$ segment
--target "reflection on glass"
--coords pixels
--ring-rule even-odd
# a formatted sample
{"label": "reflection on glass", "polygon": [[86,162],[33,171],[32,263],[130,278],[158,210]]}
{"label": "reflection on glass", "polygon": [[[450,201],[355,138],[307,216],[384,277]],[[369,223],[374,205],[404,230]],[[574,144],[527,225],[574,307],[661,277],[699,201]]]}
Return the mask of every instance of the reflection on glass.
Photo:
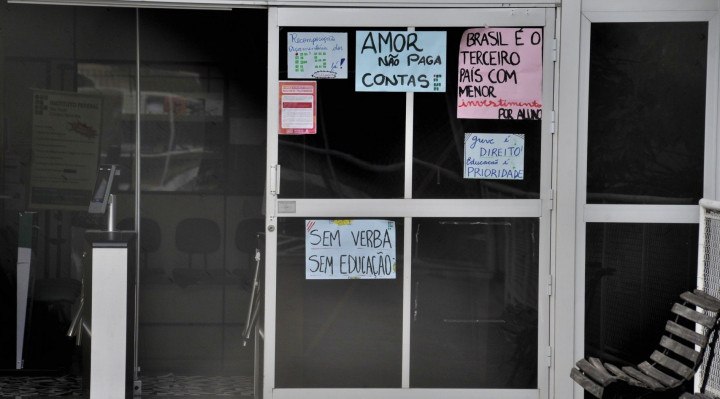
{"label": "reflection on glass", "polygon": [[103,140],[106,144],[107,149],[101,156],[101,164],[113,163],[121,165],[120,172],[115,183],[117,190],[121,192],[134,191],[133,173],[135,156],[136,102],[136,84],[134,64],[129,62],[122,64],[78,63],[78,93],[102,96]]}
{"label": "reflection on glass", "polygon": [[[87,215],[99,164],[116,164],[121,173],[113,187],[116,194],[118,215],[134,215],[132,168],[135,157],[135,111],[123,112],[123,95],[131,96],[135,77],[134,70],[127,66],[135,64],[135,10],[60,6],[32,6],[3,3],[0,15],[3,38],[0,59],[2,93],[3,137],[0,142],[0,316],[0,369],[8,370],[16,367],[15,317],[16,307],[16,284],[18,244],[31,248],[32,272],[28,287],[31,306],[27,310],[22,358],[25,369],[43,370],[52,375],[68,374],[67,382],[78,381],[77,386],[67,385],[74,395],[80,393],[79,378],[87,368],[75,339],[66,335],[73,319],[79,310],[84,288],[81,277],[90,267],[83,253],[88,251],[85,230],[105,228],[104,218]],[[8,391],[4,386],[3,394],[20,397],[24,392]],[[29,221],[24,230],[20,219]]]}
{"label": "reflection on glass", "polygon": [[592,23],[591,34],[588,124],[588,158],[587,203],[696,204],[702,194],[703,176],[708,23],[704,22],[673,23]]}
{"label": "reflection on glass", "polygon": [[143,123],[142,165],[143,169],[142,189],[150,191],[216,191],[222,189],[224,177],[224,160],[227,130],[224,124],[224,83],[222,75],[216,68],[187,63],[170,65],[148,64],[142,71],[140,106]]}
{"label": "reflection on glass", "polygon": [[537,388],[538,278],[538,219],[450,219],[416,218],[413,222],[414,246],[412,264],[411,350],[410,387],[435,388]]}
{"label": "reflection on glass", "polygon": [[585,355],[635,364],[645,360],[657,344],[668,316],[668,311],[680,293],[695,287],[697,264],[697,224],[637,224],[587,223],[585,324]]}
{"label": "reflection on glass", "polygon": [[[413,198],[470,198],[474,199],[507,198],[539,198],[540,168],[541,121],[460,119],[457,118],[457,77],[458,63],[461,37],[466,28],[447,29],[447,93],[415,93],[414,101]],[[465,165],[464,138],[466,133],[504,133],[525,134],[524,163],[524,176],[522,180],[463,179],[463,169]]]}
{"label": "reflection on glass", "polygon": [[[265,176],[266,96],[266,64],[255,60],[267,60],[267,12],[263,10],[242,10],[223,12],[142,9],[139,13],[141,44],[140,92],[141,160],[141,226],[139,360],[145,378],[151,381],[173,376],[207,377],[218,383],[218,388],[202,392],[207,395],[239,395],[251,389],[254,373],[254,333],[244,347],[243,334],[251,293],[258,234],[264,230],[264,219],[261,208]],[[242,48],[238,50],[238,38],[242,38]]]}
{"label": "reflection on glass", "polygon": [[397,266],[395,279],[379,280],[307,280],[305,273],[305,219],[279,219],[278,230],[277,290],[282,293],[277,299],[276,386],[280,388],[375,388],[386,387],[399,388],[401,383],[403,239],[403,219],[395,220]]}
{"label": "reflection on glass", "polygon": [[[322,79],[317,81],[318,91],[317,134],[292,136],[284,135],[279,137],[279,162],[282,167],[281,196],[289,198],[399,198],[403,196],[404,161],[405,93],[371,93],[355,91],[355,64],[353,51],[349,51],[348,79]],[[287,32],[303,31],[307,28],[283,28],[280,33],[280,80],[287,80]],[[345,29],[313,27],[312,32],[348,32],[348,49],[355,49],[355,29]],[[372,28],[363,28],[357,30],[372,30]]]}

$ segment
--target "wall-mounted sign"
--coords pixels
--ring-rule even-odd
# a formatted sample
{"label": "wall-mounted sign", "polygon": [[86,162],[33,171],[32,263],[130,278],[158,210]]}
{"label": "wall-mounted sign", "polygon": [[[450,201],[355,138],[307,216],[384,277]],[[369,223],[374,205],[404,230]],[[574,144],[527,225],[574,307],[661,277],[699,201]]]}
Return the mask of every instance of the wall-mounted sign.
{"label": "wall-mounted sign", "polygon": [[540,120],[542,115],[542,53],[543,33],[541,28],[476,28],[467,30],[462,34],[459,55],[457,118],[470,119],[497,119]]}
{"label": "wall-mounted sign", "polygon": [[524,180],[524,147],[525,141],[524,134],[486,133],[466,133],[464,147],[465,162],[463,176],[467,179],[517,180]]}
{"label": "wall-mounted sign", "polygon": [[306,231],[305,235],[306,243],[306,279],[396,279],[396,229],[394,221],[386,220],[364,220],[306,220]]}
{"label": "wall-mounted sign", "polygon": [[417,32],[403,31],[356,31],[356,74],[355,87],[356,91],[391,92],[445,92],[446,76],[446,32],[428,31]]}
{"label": "wall-mounted sign", "polygon": [[314,81],[279,81],[279,134],[285,134],[290,135],[315,134],[317,130],[316,118],[317,114],[317,83]]}
{"label": "wall-mounted sign", "polygon": [[97,96],[66,92],[33,90],[32,147],[29,204],[29,209],[50,209],[87,210],[95,180],[97,169],[102,117],[102,98]]}
{"label": "wall-mounted sign", "polygon": [[329,79],[347,79],[348,59],[347,33],[309,32],[287,32],[287,57],[288,79],[299,79],[322,78]]}

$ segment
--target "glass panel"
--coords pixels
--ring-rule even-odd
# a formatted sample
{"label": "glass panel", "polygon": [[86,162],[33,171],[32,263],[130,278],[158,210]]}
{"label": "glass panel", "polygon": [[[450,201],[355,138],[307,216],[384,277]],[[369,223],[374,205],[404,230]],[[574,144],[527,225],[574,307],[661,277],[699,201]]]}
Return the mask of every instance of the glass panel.
{"label": "glass panel", "polygon": [[161,62],[143,62],[142,76],[141,111],[143,116],[142,177],[142,189],[146,191],[169,191],[222,192],[224,184],[225,149],[228,139],[223,115],[225,87],[222,73],[216,65],[205,65],[191,62],[169,65]]}
{"label": "glass panel", "polygon": [[[293,27],[280,29],[280,80],[287,80],[287,32],[346,32],[348,41],[348,79],[317,79],[317,135],[280,135],[279,140],[279,162],[282,167],[281,180],[281,196],[289,198],[402,198],[404,189],[405,93],[372,93],[355,91],[355,64],[354,55],[356,30],[373,30],[373,28],[346,29],[314,27],[310,28]],[[382,28],[382,30],[406,30],[394,28]]]}
{"label": "glass panel", "polygon": [[585,353],[589,356],[595,356],[608,360],[637,364],[646,359],[658,343],[669,315],[669,310],[681,292],[695,288],[697,264],[697,224],[637,224],[587,223],[585,323]]}
{"label": "glass panel", "polygon": [[191,394],[187,386],[177,393],[163,391],[161,385],[171,375],[178,385],[194,380],[204,395],[239,396],[252,392],[254,351],[252,339],[244,346],[242,333],[249,304],[258,234],[264,230],[262,207],[265,174],[266,106],[267,12],[263,10],[240,10],[228,12],[163,10],[144,10],[140,11],[141,59],[141,160],[142,164],[139,361],[143,371],[143,385],[155,383],[156,394]]}
{"label": "glass panel", "polygon": [[386,387],[399,388],[401,384],[402,313],[403,245],[403,219],[395,219],[397,268],[395,279],[307,280],[305,274],[305,219],[280,218],[278,225],[277,291],[281,294],[277,298],[276,387],[281,388],[375,388]]}
{"label": "glass panel", "polygon": [[587,203],[696,204],[703,192],[703,177],[708,23],[702,22],[676,22],[670,23],[593,23],[591,30],[589,104],[588,121],[588,160]]}
{"label": "glass panel", "polygon": [[[116,202],[118,215],[133,215],[135,211],[133,172],[135,156],[135,113],[129,99],[133,99],[136,77],[132,66],[135,62],[135,10],[86,7],[19,5],[3,2],[0,6],[0,23],[2,38],[0,53],[2,133],[0,137],[0,302],[0,369],[8,370],[16,368],[16,289],[29,288],[23,348],[24,368],[40,374],[68,375],[63,386],[67,394],[80,395],[80,377],[87,365],[82,362],[81,348],[66,334],[79,307],[83,287],[82,276],[90,267],[83,255],[88,249],[85,237],[85,230],[105,228],[104,218],[87,215],[99,164],[117,164],[120,172],[111,191],[117,194]],[[19,245],[31,248],[29,286],[17,285]],[[36,387],[35,396],[54,396],[58,391],[47,390],[47,379]],[[14,385],[4,385],[3,395],[22,396],[28,391],[13,391]],[[30,211],[30,224],[19,224],[19,215]]]}
{"label": "glass panel", "polygon": [[[457,119],[458,62],[462,34],[467,28],[449,28],[447,32],[447,91],[443,93],[415,93],[414,114],[413,198],[472,198],[476,199],[539,198],[541,137],[541,120],[513,120]],[[525,135],[524,163],[524,175],[522,180],[463,179],[463,169],[465,165],[464,148],[465,133],[513,133]]]}
{"label": "glass panel", "polygon": [[538,233],[539,223],[537,219],[453,219],[415,218],[413,222],[414,246],[412,263],[411,358],[410,386],[420,388],[537,388],[538,281]]}

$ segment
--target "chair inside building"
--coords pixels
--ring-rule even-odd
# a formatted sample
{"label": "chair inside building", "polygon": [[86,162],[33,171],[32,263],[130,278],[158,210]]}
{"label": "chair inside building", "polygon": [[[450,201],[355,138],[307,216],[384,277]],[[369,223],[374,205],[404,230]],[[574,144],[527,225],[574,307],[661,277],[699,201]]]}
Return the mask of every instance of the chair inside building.
{"label": "chair inside building", "polygon": [[[187,218],[179,222],[176,228],[175,239],[176,249],[181,252],[187,254],[187,267],[177,267],[173,269],[172,276],[174,282],[183,287],[212,279],[214,277],[224,278],[225,271],[223,267],[219,267],[208,264],[208,255],[220,249],[221,243],[221,234],[220,229],[217,223],[209,219],[201,218]],[[202,258],[201,265],[193,264],[193,257],[199,254]]]}

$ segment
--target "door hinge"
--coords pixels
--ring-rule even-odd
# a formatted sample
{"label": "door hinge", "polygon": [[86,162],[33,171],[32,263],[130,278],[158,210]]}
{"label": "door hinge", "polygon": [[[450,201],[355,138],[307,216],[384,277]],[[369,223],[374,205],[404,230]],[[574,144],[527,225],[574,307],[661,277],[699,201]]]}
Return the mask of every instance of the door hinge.
{"label": "door hinge", "polygon": [[556,132],[556,125],[555,110],[551,111],[550,129],[550,133],[554,135]]}
{"label": "door hinge", "polygon": [[548,193],[548,197],[544,200],[546,205],[547,209],[551,211],[554,209],[554,190],[552,189],[550,189]]}
{"label": "door hinge", "polygon": [[555,38],[553,38],[552,49],[552,61],[555,62],[557,61],[557,39]]}
{"label": "door hinge", "polygon": [[280,164],[276,165],[270,165],[270,174],[269,178],[270,188],[270,194],[277,197],[280,193]]}
{"label": "door hinge", "polygon": [[553,277],[552,275],[548,275],[547,288],[547,294],[548,296],[552,296],[553,292]]}
{"label": "door hinge", "polygon": [[552,364],[553,350],[552,346],[547,346],[546,357],[546,364],[548,368],[550,368]]}

